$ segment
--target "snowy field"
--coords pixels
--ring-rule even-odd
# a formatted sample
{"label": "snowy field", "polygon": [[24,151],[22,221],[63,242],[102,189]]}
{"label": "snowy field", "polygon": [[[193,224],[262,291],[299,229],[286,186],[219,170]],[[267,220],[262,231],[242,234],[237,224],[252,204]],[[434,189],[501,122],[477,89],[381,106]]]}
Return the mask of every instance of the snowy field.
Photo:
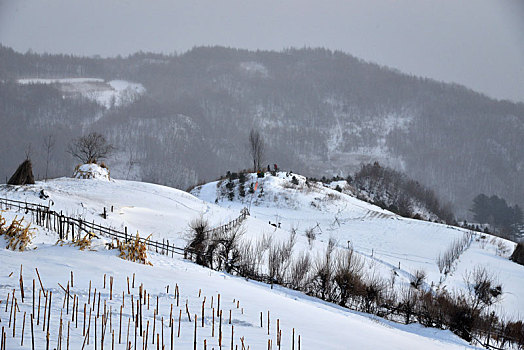
{"label": "snowy field", "polygon": [[[143,305],[143,332],[149,320],[148,336],[149,348],[156,348],[151,339],[157,334],[162,343],[162,328],[165,348],[170,349],[171,329],[169,320],[173,318],[174,348],[193,349],[195,313],[197,317],[197,349],[204,349],[204,339],[208,349],[218,349],[219,316],[211,317],[221,294],[223,348],[230,349],[231,339],[230,309],[234,328],[233,342],[241,350],[243,338],[246,349],[268,349],[268,339],[276,350],[277,319],[282,333],[281,348],[286,349],[297,348],[300,334],[301,349],[467,349],[472,347],[451,333],[414,324],[406,326],[336,306],[285,288],[269,286],[207,269],[177,257],[173,258],[149,253],[150,266],[120,260],[116,251],[106,249],[106,239],[95,240],[93,250],[82,251],[66,244],[57,246],[57,234],[37,227],[36,234],[28,252],[16,252],[0,248],[0,323],[7,331],[7,349],[19,348],[24,327],[24,348],[31,348],[30,319],[34,278],[37,300],[41,288],[35,268],[39,271],[44,289],[52,291],[50,346],[57,349],[62,311],[62,348],[66,348],[67,325],[70,320],[70,349],[81,349],[86,337],[83,333],[84,303],[91,302],[85,314],[88,322],[90,307],[92,312],[89,350],[93,349],[95,313],[103,314],[104,298],[109,322],[106,327],[104,345],[110,348],[114,331],[116,348],[126,349],[128,324],[130,328],[129,338],[134,349],[136,304],[141,283],[149,296],[150,306]],[[513,249],[513,243],[477,234],[447,277],[440,273],[434,260],[455,240],[466,232],[455,227],[401,218],[377,207],[319,185],[305,191],[302,177],[297,176],[300,185],[293,185],[285,173],[279,173],[277,177],[269,176],[260,180],[257,192],[242,199],[236,194],[231,202],[223,192],[223,183],[214,182],[194,189],[193,195],[168,187],[131,181],[60,178],[23,187],[0,186],[0,197],[50,205],[53,210],[119,229],[128,228],[129,232],[139,231],[142,237],[151,234],[154,240],[168,239],[179,246],[183,246],[190,221],[203,215],[215,227],[237,217],[243,207],[250,206],[251,216],[246,221],[246,239],[256,239],[265,234],[284,241],[293,227],[298,233],[297,250],[319,254],[323,252],[330,237],[336,238],[339,250],[351,246],[366,259],[366,268],[389,279],[395,271],[398,287],[406,286],[413,271],[422,268],[428,273],[427,288],[432,283],[446,289],[463,288],[463,274],[480,264],[495,272],[503,286],[504,296],[500,307],[507,314],[520,317],[524,312],[523,267],[506,259]],[[14,291],[19,305],[14,339],[8,326],[10,310],[5,309],[7,296]],[[79,305],[77,321],[67,312],[64,290],[71,278],[71,270],[74,276],[70,302]],[[36,348],[44,348],[45,335],[40,314],[40,324],[34,326]],[[93,309],[94,288],[101,293],[102,305]],[[25,300],[21,302],[19,282],[22,264]],[[304,232],[313,227],[317,238],[309,244]],[[100,317],[97,321],[97,341],[100,349],[102,326]],[[142,348],[144,339],[137,328],[136,348]],[[127,280],[135,277],[135,287],[128,290]],[[8,211],[1,214],[12,220],[17,213]],[[267,312],[271,315],[269,336],[267,330]],[[39,199],[41,189],[50,199]],[[181,291],[177,305],[175,286]],[[107,220],[101,217],[104,207],[108,213]],[[122,305],[122,331],[120,331],[120,309]],[[41,294],[41,309],[44,313],[44,298]],[[204,326],[200,323],[204,304]],[[113,276],[112,299],[109,285]],[[158,296],[158,315],[154,316]],[[182,328],[178,337],[178,320]]]}
{"label": "snowy field", "polygon": [[[297,350],[300,335],[301,349],[380,349],[462,349],[473,348],[448,331],[423,328],[415,324],[406,326],[374,318],[313,299],[296,292],[277,287],[271,290],[268,286],[206,269],[192,263],[155,254],[150,254],[151,266],[128,262],[117,257],[115,252],[104,250],[102,242],[94,243],[95,251],[80,251],[75,247],[55,245],[57,234],[39,229],[30,251],[20,252],[0,249],[1,268],[0,275],[0,323],[7,331],[7,349],[25,348],[31,349],[30,315],[33,307],[33,280],[36,287],[35,300],[34,340],[37,349],[43,349],[46,343],[43,327],[45,297],[41,294],[36,268],[40,276],[44,290],[51,292],[50,348],[58,348],[61,316],[62,320],[62,348],[66,348],[68,332],[70,349],[81,349],[84,343],[86,349],[95,349],[95,314],[106,314],[109,321],[106,327],[104,342],[106,348],[111,347],[114,333],[115,349],[125,349],[129,340],[135,350],[135,326],[136,304],[141,284],[149,301],[142,308],[142,335],[147,329],[149,348],[156,348],[151,339],[155,333],[168,350],[171,345],[171,328],[173,328],[174,349],[193,349],[195,315],[197,315],[197,349],[203,349],[204,339],[208,349],[219,349],[218,341],[220,317],[216,315],[219,294],[222,313],[222,348],[230,348],[233,325],[233,343],[241,348],[242,338],[247,349],[267,349],[268,340],[272,340],[272,349],[277,349],[276,343],[277,321],[281,332],[281,348],[291,349],[295,330],[294,345]],[[15,338],[12,337],[12,328],[8,327],[10,308],[4,309],[7,296],[14,291],[19,308],[16,317]],[[21,265],[26,300],[21,301],[19,282]],[[97,326],[97,346],[101,349],[102,320],[100,316]],[[137,323],[136,348],[142,349],[145,337],[140,337],[140,327]],[[71,297],[68,314],[66,292],[60,287],[69,288]],[[95,288],[101,299],[100,310],[97,299],[93,302]],[[85,323],[84,327],[84,305],[88,302]],[[24,330],[24,345],[20,347],[22,330]],[[204,327],[200,321],[204,304]],[[91,318],[90,332],[84,331],[89,325],[89,314]],[[37,324],[39,300],[40,304],[39,324]],[[80,307],[73,313],[73,303]],[[267,330],[268,310],[269,314],[269,336]],[[157,298],[159,310],[155,317]],[[177,332],[180,318],[180,338]],[[176,286],[179,292],[177,307]],[[122,305],[122,322],[119,314]],[[186,312],[186,302],[191,319]],[[174,327],[169,327],[171,317]],[[231,325],[228,317],[231,309]],[[23,320],[24,312],[26,316],[24,327]],[[157,326],[153,334],[153,323]]]}

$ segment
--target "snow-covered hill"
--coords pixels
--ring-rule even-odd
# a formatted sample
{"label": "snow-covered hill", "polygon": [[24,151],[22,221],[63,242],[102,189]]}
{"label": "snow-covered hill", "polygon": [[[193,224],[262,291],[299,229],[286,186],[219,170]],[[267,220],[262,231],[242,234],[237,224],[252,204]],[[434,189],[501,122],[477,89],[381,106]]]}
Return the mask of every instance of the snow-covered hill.
{"label": "snow-covered hill", "polygon": [[[365,258],[369,267],[388,280],[394,279],[399,289],[409,284],[414,273],[419,269],[427,273],[427,286],[434,286],[451,291],[465,289],[464,276],[478,267],[483,267],[495,274],[502,285],[504,292],[499,311],[503,314],[517,317],[524,314],[524,268],[508,260],[516,244],[506,240],[452,226],[405,218],[360,200],[350,195],[333,190],[330,186],[306,181],[304,176],[280,172],[274,176],[268,175],[258,180],[254,174],[249,175],[245,183],[245,197],[239,196],[239,180],[232,180],[233,200],[229,200],[228,180],[216,181],[194,188],[192,194],[209,202],[216,202],[223,207],[236,210],[249,205],[252,217],[279,225],[283,231],[296,230],[307,241],[306,232],[312,232],[316,238],[302,247],[307,251],[323,251],[329,239],[334,238],[341,250],[350,246]],[[436,260],[451,248],[454,242],[464,239],[472,234],[468,247],[454,264],[449,274],[441,273]],[[258,181],[258,189],[254,194],[249,193],[250,184]]]}
{"label": "snow-covered hill", "polygon": [[[35,268],[39,270],[44,289],[53,291],[51,344],[56,348],[61,311],[67,321],[63,291],[59,284],[65,288],[73,270],[74,284],[70,292],[78,296],[79,310],[78,328],[71,323],[71,348],[81,348],[85,338],[82,334],[83,305],[96,287],[112,312],[112,321],[106,334],[105,347],[111,346],[111,328],[118,340],[119,310],[123,303],[123,335],[131,327],[130,340],[134,342],[134,322],[131,318],[131,297],[128,293],[127,277],[136,279],[135,288],[129,288],[136,303],[140,283],[148,291],[151,307],[143,305],[144,329],[149,320],[149,343],[154,336],[151,323],[156,322],[156,333],[160,334],[160,322],[163,317],[165,344],[170,344],[170,304],[176,305],[175,284],[180,288],[180,305],[173,307],[175,348],[193,348],[194,318],[190,323],[186,313],[186,299],[190,316],[198,315],[197,344],[201,349],[205,338],[208,347],[217,349],[218,317],[211,317],[212,307],[217,307],[218,292],[222,299],[224,346],[230,348],[231,326],[228,321],[231,309],[235,344],[241,348],[241,336],[251,349],[266,349],[270,338],[275,349],[277,320],[282,331],[282,348],[291,348],[293,338],[297,349],[299,334],[302,349],[378,349],[458,349],[471,348],[468,344],[451,333],[414,324],[402,325],[333,305],[285,288],[260,283],[203,268],[178,257],[168,257],[149,252],[151,267],[121,260],[115,250],[105,250],[107,240],[103,238],[94,242],[94,251],[81,251],[67,244],[56,245],[57,233],[33,226],[36,234],[28,252],[16,252],[0,248],[0,301],[15,289],[19,305],[14,339],[7,325],[9,314],[0,304],[0,324],[8,329],[7,348],[19,348],[21,337],[23,312],[26,316],[24,348],[30,348],[29,315],[32,311],[31,296],[33,278],[38,292],[39,283]],[[237,179],[232,202],[228,198],[227,181],[213,182],[194,189],[193,195],[167,187],[133,181],[61,178],[24,187],[0,186],[0,197],[51,205],[53,210],[120,229],[127,226],[130,232],[139,231],[142,236],[151,234],[154,240],[168,239],[180,247],[184,245],[189,222],[203,215],[214,227],[237,217],[241,208],[250,207],[251,215],[245,222],[246,233],[244,239],[255,240],[266,234],[285,241],[293,228],[298,229],[297,251],[323,252],[330,235],[338,240],[339,249],[345,249],[348,243],[366,259],[366,269],[389,278],[396,271],[398,286],[408,284],[410,274],[417,268],[424,268],[428,274],[428,285],[433,281],[451,288],[462,288],[461,273],[479,263],[495,270],[504,287],[503,305],[508,313],[523,314],[522,284],[523,268],[505,259],[510,252],[497,252],[497,246],[512,250],[512,243],[478,237],[460,258],[453,272],[445,278],[438,271],[435,261],[436,256],[464,234],[463,230],[442,225],[401,218],[389,212],[318,184],[306,185],[304,177],[280,173],[260,179],[256,192],[249,194],[249,184],[255,182],[256,176],[252,174],[246,178],[246,197],[239,197]],[[46,341],[40,325],[34,329],[37,348],[41,348]],[[19,296],[19,273],[21,264],[26,292],[25,303]],[[10,211],[1,214],[9,220],[29,214]],[[317,236],[310,244],[303,233],[310,227]],[[113,296],[111,301],[108,284],[110,276],[114,277]],[[176,329],[180,311],[182,315],[180,339]],[[159,311],[154,322],[153,311],[158,296]],[[267,334],[267,311],[270,311],[270,335]],[[202,304],[204,307],[204,327],[200,325]],[[101,217],[104,207],[108,213],[107,220]],[[93,348],[94,335],[90,333],[91,342],[88,348]],[[50,198],[40,199],[41,190]],[[137,346],[143,346],[139,333]],[[215,337],[211,336],[214,321]],[[104,275],[108,276],[104,287]],[[117,348],[126,348],[122,343]]]}

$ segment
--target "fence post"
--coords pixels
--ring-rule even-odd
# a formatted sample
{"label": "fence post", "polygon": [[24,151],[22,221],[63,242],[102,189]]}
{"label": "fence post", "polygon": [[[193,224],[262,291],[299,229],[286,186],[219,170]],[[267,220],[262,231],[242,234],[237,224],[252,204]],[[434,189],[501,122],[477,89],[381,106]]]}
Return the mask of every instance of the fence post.
{"label": "fence post", "polygon": [[[36,222],[40,226],[52,229],[57,232],[61,240],[69,240],[69,231],[71,229],[72,241],[75,241],[75,225],[78,225],[77,234],[77,240],[81,239],[81,234],[83,222],[82,218],[74,218],[64,215],[62,211],[58,212],[50,210],[50,206],[46,206],[20,201],[10,200],[6,198],[0,198],[0,208],[4,207],[8,208],[10,202],[12,207],[21,210],[31,211],[31,222]],[[170,244],[168,239],[164,238],[160,241],[146,240],[140,237],[140,241],[144,242],[150,250],[154,246],[157,253],[169,256],[170,250],[173,258],[176,249],[181,251],[176,254],[181,254],[187,259],[187,250]],[[128,235],[128,228],[124,226],[124,232],[118,231],[111,228],[96,224],[94,220],[91,222],[84,223],[84,231],[94,233],[98,231],[99,235],[106,235],[117,237],[123,235],[126,242],[130,239]],[[209,230],[208,232],[215,233],[220,232],[224,233],[233,228],[241,222],[239,217],[227,223]],[[104,207],[105,214],[107,215],[107,208]]]}
{"label": "fence post", "polygon": [[61,211],[58,217],[59,221],[59,228],[61,239],[64,239],[63,220],[63,216],[62,211]]}

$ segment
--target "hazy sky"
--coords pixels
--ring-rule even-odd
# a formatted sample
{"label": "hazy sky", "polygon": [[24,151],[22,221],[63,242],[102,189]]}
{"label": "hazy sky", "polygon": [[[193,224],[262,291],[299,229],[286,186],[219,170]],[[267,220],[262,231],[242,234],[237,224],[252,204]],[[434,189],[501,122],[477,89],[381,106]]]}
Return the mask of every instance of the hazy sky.
{"label": "hazy sky", "polygon": [[404,72],[462,84],[493,97],[524,102],[524,0],[257,0],[0,0],[0,43],[24,52],[30,49],[36,52],[67,53],[103,56],[132,53],[138,50],[160,52],[183,52],[197,45],[220,45],[252,49],[280,49],[288,47],[319,46],[345,51],[363,59],[396,68]]}

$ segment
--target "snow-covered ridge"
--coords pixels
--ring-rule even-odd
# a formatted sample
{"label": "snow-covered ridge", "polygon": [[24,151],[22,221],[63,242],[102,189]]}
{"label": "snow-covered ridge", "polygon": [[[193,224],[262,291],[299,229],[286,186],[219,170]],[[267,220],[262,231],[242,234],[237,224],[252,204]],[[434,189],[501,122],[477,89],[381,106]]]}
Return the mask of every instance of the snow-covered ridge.
{"label": "snow-covered ridge", "polygon": [[[251,216],[267,223],[277,224],[284,231],[296,230],[304,242],[303,251],[323,252],[330,237],[335,239],[340,250],[350,246],[367,260],[368,266],[384,279],[396,284],[399,289],[409,285],[410,279],[418,269],[427,273],[427,286],[453,291],[465,289],[464,276],[478,267],[485,267],[497,276],[505,291],[501,303],[493,308],[502,314],[518,317],[524,313],[524,290],[520,287],[524,282],[524,268],[508,259],[515,247],[515,243],[499,238],[474,232],[471,244],[453,264],[453,271],[449,274],[441,273],[437,264],[438,257],[444,254],[456,242],[471,233],[467,230],[447,225],[405,218],[358,199],[351,194],[351,190],[343,188],[343,194],[322,183],[308,182],[304,176],[280,172],[275,176],[268,174],[262,178],[257,178],[255,174],[247,174],[244,185],[245,196],[240,195],[240,181],[224,179],[196,187],[191,193],[204,200],[226,208],[238,210],[245,206],[250,207]],[[307,231],[313,232],[315,237],[311,245],[307,243]],[[258,181],[258,190],[251,194],[249,188]]]}
{"label": "snow-covered ridge", "polygon": [[56,79],[30,78],[20,79],[17,82],[24,85],[31,84],[52,84],[57,86],[64,95],[64,97],[71,97],[80,96],[96,102],[101,105],[107,108],[115,106],[120,106],[128,104],[132,102],[146,91],[142,84],[121,80],[114,80],[108,81],[98,78],[58,78]]}
{"label": "snow-covered ridge", "polygon": [[[106,250],[103,240],[95,244],[94,251],[80,251],[75,247],[64,244],[55,245],[57,233],[35,226],[35,240],[27,252],[14,252],[0,248],[0,297],[4,300],[7,294],[18,288],[19,277],[17,273],[22,265],[27,295],[31,295],[31,279],[38,281],[37,267],[45,289],[53,292],[51,320],[51,333],[55,344],[58,334],[63,293],[59,285],[66,286],[72,271],[74,275],[74,287],[70,283],[71,293],[78,296],[80,304],[88,302],[89,286],[96,288],[113,311],[113,321],[108,326],[115,330],[115,340],[118,339],[118,309],[124,304],[121,296],[124,291],[125,304],[123,308],[124,336],[129,321],[132,335],[135,327],[131,316],[131,298],[127,291],[127,278],[136,282],[131,291],[137,301],[138,287],[143,283],[154,306],[158,297],[160,306],[156,321],[157,332],[161,333],[160,317],[164,318],[165,343],[169,344],[170,334],[167,321],[170,316],[170,304],[174,304],[173,313],[176,326],[182,309],[180,338],[175,328],[175,348],[190,348],[193,343],[193,323],[188,320],[185,310],[186,299],[191,316],[198,315],[197,343],[200,349],[206,338],[208,348],[217,347],[218,317],[215,317],[215,337],[212,336],[211,297],[216,308],[218,292],[221,294],[221,307],[224,311],[223,330],[223,346],[231,341],[231,326],[227,321],[230,308],[235,333],[234,344],[241,344],[240,336],[253,349],[266,349],[268,339],[272,340],[274,349],[277,318],[282,332],[282,348],[291,348],[293,329],[295,333],[295,350],[300,335],[302,349],[384,348],[397,349],[415,348],[434,349],[456,349],[473,348],[450,332],[424,328],[416,324],[405,326],[354,312],[278,286],[274,288],[206,269],[176,257],[172,258],[148,252],[152,267],[128,262],[119,258],[114,250]],[[237,211],[202,202],[189,194],[162,186],[135,182],[115,180],[111,182],[61,178],[23,187],[0,187],[0,196],[48,204],[52,200],[52,207],[65,213],[82,215],[87,219],[109,225],[128,225],[145,233],[153,232],[154,239],[163,237],[182,243],[183,229],[191,218],[203,214],[215,225],[237,215]],[[84,338],[82,332],[83,308],[79,307],[78,329],[70,323],[70,348],[81,348]],[[247,221],[247,236],[253,238],[274,228],[251,216]],[[16,338],[8,337],[7,348],[18,348],[22,329],[21,314],[18,313]],[[45,332],[35,327],[35,343],[39,349],[45,344]],[[144,304],[143,325],[149,320],[150,332],[153,321],[153,307],[149,309]],[[19,302],[20,312],[31,313],[31,298],[26,296],[26,302]],[[108,212],[108,218],[104,220],[99,215],[103,206],[114,205],[114,212]],[[24,348],[31,348],[29,327],[26,323]],[[180,288],[180,306],[175,308],[174,285]],[[205,326],[201,326],[200,309],[205,304]],[[266,327],[268,310],[271,320],[269,336]],[[41,189],[48,195],[48,199],[38,199]],[[18,214],[9,211],[2,214],[10,219]],[[113,299],[109,299],[109,281],[111,277]],[[106,336],[105,347],[110,348],[111,336]],[[124,345],[115,341],[115,349],[125,349]],[[286,235],[286,230],[275,230],[275,235]],[[263,313],[263,327],[260,327],[260,313]],[[94,340],[92,327],[90,349]],[[10,318],[2,314],[2,321]],[[314,249],[323,249],[321,243]],[[137,343],[142,344],[140,334]],[[104,289],[104,274],[107,282]]]}

